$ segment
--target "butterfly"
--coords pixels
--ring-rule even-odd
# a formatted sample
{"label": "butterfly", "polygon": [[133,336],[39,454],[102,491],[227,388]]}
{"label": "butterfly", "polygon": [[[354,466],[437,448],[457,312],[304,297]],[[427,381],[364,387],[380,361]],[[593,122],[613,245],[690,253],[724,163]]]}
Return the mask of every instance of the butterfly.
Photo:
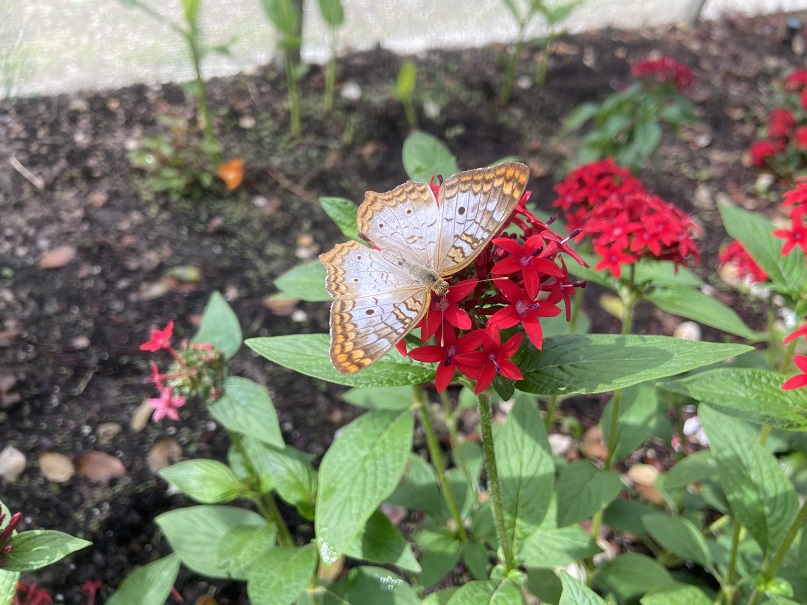
{"label": "butterfly", "polygon": [[358,232],[373,244],[372,248],[356,241],[341,243],[318,257],[327,269],[326,287],[333,299],[330,316],[330,356],[333,366],[342,374],[352,374],[374,363],[392,348],[421,321],[428,309],[431,295],[444,296],[449,288],[447,278],[468,266],[499,231],[510,216],[526,188],[529,172],[523,163],[509,162],[497,166],[460,172],[443,182],[436,201],[429,184],[409,181],[385,193],[367,192],[357,214]]}

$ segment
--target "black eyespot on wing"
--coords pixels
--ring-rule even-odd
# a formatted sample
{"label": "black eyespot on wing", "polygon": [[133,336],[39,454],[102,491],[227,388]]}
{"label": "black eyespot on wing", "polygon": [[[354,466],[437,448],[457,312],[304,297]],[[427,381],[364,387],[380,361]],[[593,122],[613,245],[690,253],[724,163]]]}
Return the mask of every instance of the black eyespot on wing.
{"label": "black eyespot on wing", "polygon": [[375,311],[373,310],[375,309],[367,309],[365,312],[367,316],[373,315]]}
{"label": "black eyespot on wing", "polygon": [[379,229],[383,229],[385,227],[384,223],[379,223],[378,226]]}
{"label": "black eyespot on wing", "polygon": [[457,214],[461,216],[465,214],[466,210],[466,208],[464,207],[458,207],[457,212]]}

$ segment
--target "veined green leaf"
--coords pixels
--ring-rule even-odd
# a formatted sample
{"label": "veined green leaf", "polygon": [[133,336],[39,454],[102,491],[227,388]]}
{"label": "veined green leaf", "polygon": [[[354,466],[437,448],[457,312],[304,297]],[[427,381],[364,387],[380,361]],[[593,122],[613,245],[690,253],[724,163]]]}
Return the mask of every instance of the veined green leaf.
{"label": "veined green leaf", "polygon": [[358,207],[353,201],[344,198],[330,197],[320,197],[319,200],[321,207],[347,238],[359,241],[356,218]]}
{"label": "veined green leaf", "polygon": [[629,552],[621,555],[603,564],[595,571],[594,584],[606,592],[613,592],[621,603],[649,592],[671,586],[675,582],[668,570],[652,558],[636,553]]}
{"label": "veined green leaf", "polygon": [[343,385],[359,387],[399,386],[420,384],[433,380],[435,371],[431,364],[422,364],[402,357],[394,351],[369,367],[352,375],[343,375],[332,366],[329,355],[330,337],[326,334],[302,334],[285,336],[256,338],[248,339],[245,344],[268,360],[306,375]]}
{"label": "veined green leaf", "polygon": [[402,159],[405,171],[411,180],[428,183],[432,176],[442,175],[446,179],[460,171],[454,156],[445,144],[437,138],[422,131],[416,131],[406,138],[403,145],[403,155]]}
{"label": "veined green leaf", "polygon": [[247,592],[251,602],[265,605],[289,605],[295,601],[316,574],[318,561],[316,549],[312,543],[301,547],[276,547],[261,556],[252,566],[247,584]]}
{"label": "veined green leaf", "polygon": [[214,292],[208,301],[203,312],[201,324],[191,342],[199,344],[210,344],[217,350],[224,354],[225,358],[230,359],[242,345],[242,334],[238,318],[220,293]]}
{"label": "veined green leaf", "polygon": [[604,508],[618,496],[622,486],[619,476],[615,471],[599,470],[586,460],[579,460],[571,463],[562,470],[557,482],[557,521],[558,527],[565,527],[591,516]]}
{"label": "veined green leaf", "polygon": [[325,283],[327,271],[324,265],[318,261],[311,261],[295,266],[275,279],[274,284],[279,291],[278,295],[287,298],[294,298],[309,302],[323,302],[333,300],[325,287]]}
{"label": "veined green leaf", "polygon": [[211,504],[227,502],[236,498],[245,491],[245,487],[228,466],[216,460],[208,460],[196,459],[183,461],[162,469],[159,473],[163,478],[173,484],[183,493],[200,503]]}
{"label": "veined green leaf", "polygon": [[112,596],[105,602],[109,605],[130,605],[134,603],[141,605],[163,605],[168,598],[179,571],[180,559],[174,552],[167,556],[143,566],[126,576]]}
{"label": "veined green leaf", "polygon": [[676,555],[699,564],[708,569],[712,568],[712,562],[710,552],[703,534],[693,523],[681,517],[674,517],[661,513],[657,513],[643,518],[643,522],[648,532],[662,547]]}
{"label": "veined green leaf", "polygon": [[563,586],[563,591],[559,605],[607,605],[605,601],[583,583],[572,576],[564,570],[561,570],[559,575]]}
{"label": "veined green leaf", "polygon": [[398,413],[373,409],[347,425],[325,454],[319,469],[319,482],[315,521],[317,541],[321,559],[329,565],[351,545],[372,514],[385,498],[392,493],[404,472],[411,445],[414,425],[412,414],[408,411]]}
{"label": "veined green leaf", "polygon": [[545,339],[542,351],[529,348],[520,365],[525,380],[517,382],[517,388],[522,391],[545,395],[567,395],[575,393],[596,393],[624,388],[633,384],[677,374],[724,360],[751,350],[747,345],[695,342],[662,336],[616,335],[600,334],[558,336]]}
{"label": "veined green leaf", "polygon": [[758,340],[762,337],[751,330],[733,310],[714,298],[705,294],[699,290],[684,288],[659,288],[647,294],[647,300],[651,302],[666,312],[676,315],[734,334],[751,341]]}
{"label": "veined green leaf", "polygon": [[218,400],[207,405],[208,410],[214,419],[230,430],[251,436],[282,449],[285,445],[282,436],[276,411],[266,388],[249,379],[241,377],[229,377],[224,381],[223,394]]}
{"label": "veined green leaf", "polygon": [[30,530],[17,533],[10,539],[11,551],[3,556],[4,570],[12,572],[23,572],[36,570],[56,562],[75,551],[88,547],[93,543],[56,530]]}

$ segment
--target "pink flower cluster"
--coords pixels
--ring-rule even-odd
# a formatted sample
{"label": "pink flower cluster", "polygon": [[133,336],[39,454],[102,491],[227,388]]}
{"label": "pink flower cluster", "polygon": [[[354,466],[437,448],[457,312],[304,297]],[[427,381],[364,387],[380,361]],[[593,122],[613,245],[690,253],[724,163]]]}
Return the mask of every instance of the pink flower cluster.
{"label": "pink flower cluster", "polygon": [[552,204],[562,210],[567,221],[582,229],[581,237],[591,237],[593,250],[602,260],[595,267],[597,271],[607,269],[615,279],[620,277],[622,268],[636,263],[640,258],[673,261],[677,266],[699,261],[699,251],[694,239],[699,233],[699,229],[688,215],[674,205],[647,191],[626,169],[616,166],[610,159],[581,166],[573,170],[555,189],[559,196]]}
{"label": "pink flower cluster", "polygon": [[[586,264],[568,245],[568,238],[562,238],[526,209],[529,192],[521,198],[500,237],[494,239],[476,258],[474,264],[459,275],[460,280],[452,284],[445,296],[433,296],[427,314],[418,326],[422,343],[434,336],[437,344],[423,344],[407,352],[405,341],[399,342],[398,349],[401,353],[419,361],[437,363],[436,386],[438,391],[446,390],[457,372],[477,382],[474,390],[478,393],[489,387],[497,375],[512,380],[522,380],[523,374],[511,360],[521,346],[524,334],[538,350],[543,346],[543,333],[539,319],[562,314],[559,302],[565,305],[567,320],[570,315],[570,296],[585,283],[571,281],[561,254],[569,255],[582,264]],[[512,328],[520,329],[507,338],[501,333]],[[440,185],[432,184],[432,189],[437,200]]]}
{"label": "pink flower cluster", "polygon": [[662,56],[655,59],[645,59],[635,62],[631,67],[631,71],[632,75],[654,84],[663,85],[672,84],[679,93],[693,84],[694,80],[694,74],[689,68],[668,56]]}

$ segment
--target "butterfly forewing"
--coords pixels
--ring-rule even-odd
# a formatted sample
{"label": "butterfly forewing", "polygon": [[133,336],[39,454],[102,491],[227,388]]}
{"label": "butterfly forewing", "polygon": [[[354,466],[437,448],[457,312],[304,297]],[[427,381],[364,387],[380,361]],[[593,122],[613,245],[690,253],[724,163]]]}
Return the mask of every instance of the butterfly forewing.
{"label": "butterfly forewing", "polygon": [[436,271],[442,276],[450,275],[469,265],[501,228],[514,209],[526,188],[528,177],[528,169],[524,164],[509,162],[498,166],[461,172],[445,181],[440,190],[439,201],[440,219],[437,242]]}
{"label": "butterfly forewing", "polygon": [[381,249],[394,252],[411,263],[417,263],[425,267],[433,268],[438,226],[438,207],[429,186],[424,183],[409,181],[385,193],[367,192],[357,214],[357,226],[359,231]]}
{"label": "butterfly forewing", "polygon": [[331,339],[330,357],[334,367],[344,374],[353,373],[369,365],[381,357],[418,323],[425,313],[430,295],[428,286],[413,278],[407,270],[388,260],[379,252],[355,242],[337,244],[333,250],[321,255],[320,260],[329,268],[325,286],[335,299],[332,304],[330,317]]}

